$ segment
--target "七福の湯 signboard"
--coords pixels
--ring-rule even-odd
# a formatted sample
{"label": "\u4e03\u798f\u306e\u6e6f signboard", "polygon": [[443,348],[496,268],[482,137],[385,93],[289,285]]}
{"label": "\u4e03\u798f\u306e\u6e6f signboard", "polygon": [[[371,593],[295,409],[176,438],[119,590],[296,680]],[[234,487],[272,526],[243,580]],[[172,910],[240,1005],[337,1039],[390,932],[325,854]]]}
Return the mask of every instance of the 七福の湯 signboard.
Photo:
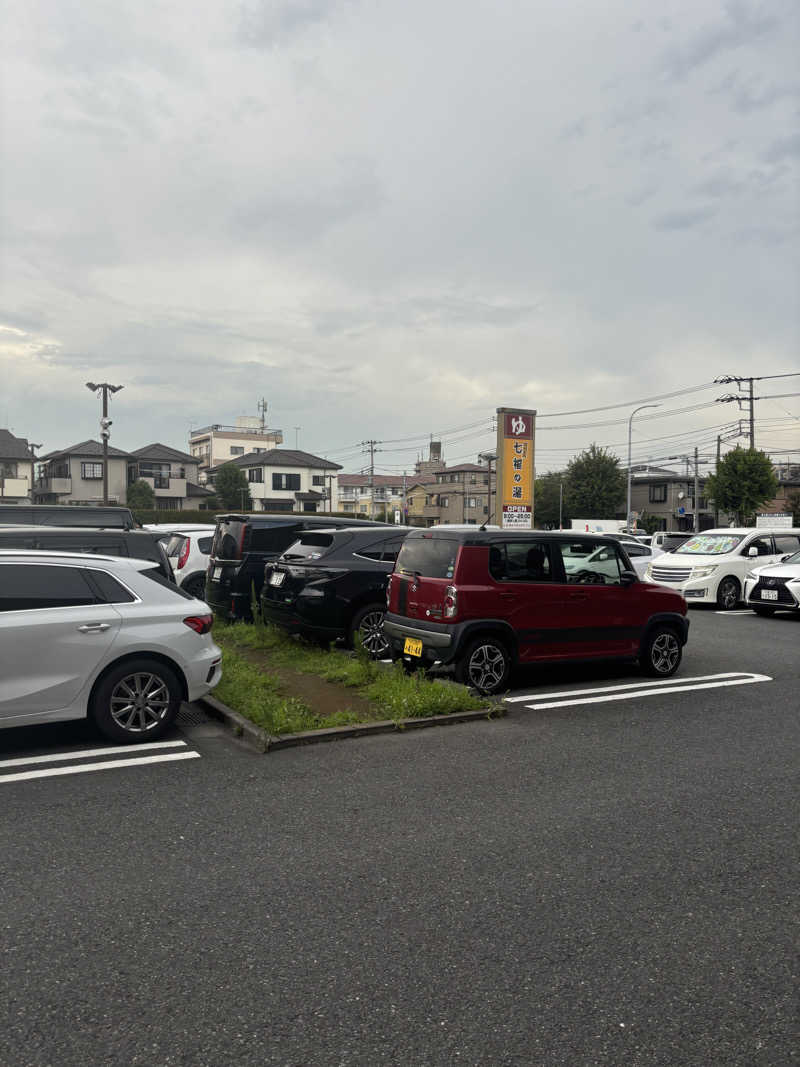
{"label": "\u4e03\u798f\u306e\u6e6f signboard", "polygon": [[535,410],[497,408],[497,499],[500,506],[502,528],[513,529],[532,529],[534,500],[534,448]]}

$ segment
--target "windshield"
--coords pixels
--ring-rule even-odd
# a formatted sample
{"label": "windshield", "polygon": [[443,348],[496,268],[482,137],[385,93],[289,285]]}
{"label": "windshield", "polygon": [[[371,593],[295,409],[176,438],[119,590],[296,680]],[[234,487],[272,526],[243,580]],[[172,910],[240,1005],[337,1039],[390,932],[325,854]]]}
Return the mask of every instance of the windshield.
{"label": "windshield", "polygon": [[743,535],[729,534],[707,534],[692,537],[683,544],[673,551],[677,554],[721,555],[733,552],[743,539]]}
{"label": "windshield", "polygon": [[460,545],[460,541],[441,538],[424,538],[408,538],[403,544],[397,559],[395,570],[399,573],[434,578],[453,578],[456,558]]}
{"label": "windshield", "polygon": [[784,560],[784,563],[789,564],[800,564],[800,550],[792,555],[788,559]]}

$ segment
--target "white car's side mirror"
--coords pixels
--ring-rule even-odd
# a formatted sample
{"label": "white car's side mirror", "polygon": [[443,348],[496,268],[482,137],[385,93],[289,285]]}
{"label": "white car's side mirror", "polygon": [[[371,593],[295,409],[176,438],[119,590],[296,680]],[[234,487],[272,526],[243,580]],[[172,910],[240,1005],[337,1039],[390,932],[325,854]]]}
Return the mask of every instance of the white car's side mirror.
{"label": "white car's side mirror", "polygon": [[748,557],[757,557],[759,554],[757,547],[751,546],[747,552]]}

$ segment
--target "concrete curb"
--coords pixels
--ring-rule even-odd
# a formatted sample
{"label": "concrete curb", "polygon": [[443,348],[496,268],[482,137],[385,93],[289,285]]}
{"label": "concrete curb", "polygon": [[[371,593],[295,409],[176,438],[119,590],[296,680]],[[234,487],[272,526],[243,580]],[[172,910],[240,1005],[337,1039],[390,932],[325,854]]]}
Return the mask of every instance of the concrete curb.
{"label": "concrete curb", "polygon": [[496,718],[506,715],[506,707],[502,705],[496,707],[421,718],[407,718],[396,720],[387,720],[312,730],[294,734],[272,735],[214,697],[207,696],[195,702],[213,717],[222,722],[236,735],[257,752],[264,753],[285,748],[347,739],[382,733],[387,733]]}

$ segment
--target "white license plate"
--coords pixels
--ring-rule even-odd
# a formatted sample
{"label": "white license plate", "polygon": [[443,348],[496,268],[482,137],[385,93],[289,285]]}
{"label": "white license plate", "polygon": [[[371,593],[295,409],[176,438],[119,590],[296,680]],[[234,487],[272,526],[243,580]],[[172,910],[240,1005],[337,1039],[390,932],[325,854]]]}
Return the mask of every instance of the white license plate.
{"label": "white license plate", "polygon": [[270,576],[269,583],[272,586],[281,586],[285,578],[285,572],[273,571]]}
{"label": "white license plate", "polygon": [[773,590],[761,589],[761,600],[769,600],[778,601],[778,590]]}
{"label": "white license plate", "polygon": [[221,567],[214,567],[212,573],[212,580],[219,580],[222,574],[223,568]]}

